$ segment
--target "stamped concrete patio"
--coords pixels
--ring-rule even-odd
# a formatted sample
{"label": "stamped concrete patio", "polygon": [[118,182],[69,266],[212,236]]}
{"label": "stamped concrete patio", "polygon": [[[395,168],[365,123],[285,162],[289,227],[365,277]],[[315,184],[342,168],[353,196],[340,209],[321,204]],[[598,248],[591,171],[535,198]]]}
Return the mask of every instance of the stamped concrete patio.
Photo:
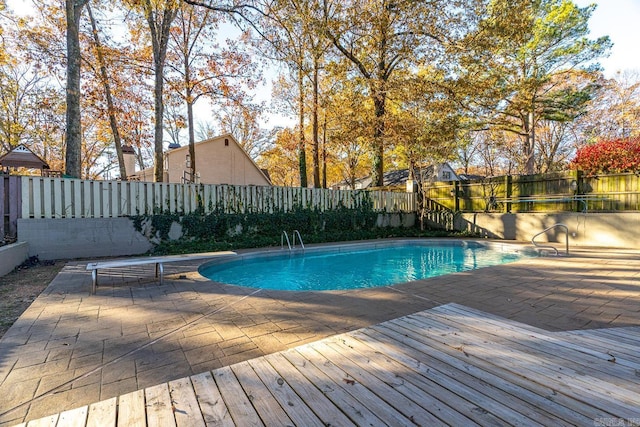
{"label": "stamped concrete patio", "polygon": [[569,257],[529,258],[510,264],[388,287],[340,292],[313,292],[295,293],[248,289],[214,283],[199,276],[195,270],[197,263],[174,265],[167,269],[168,281],[161,287],[151,280],[151,270],[113,270],[104,274],[97,295],[89,296],[90,274],[84,270],[85,263],[69,263],[0,341],[0,425],[12,425],[183,377],[204,372],[452,302],[551,331],[631,326],[640,326],[640,251],[582,249],[573,251]]}

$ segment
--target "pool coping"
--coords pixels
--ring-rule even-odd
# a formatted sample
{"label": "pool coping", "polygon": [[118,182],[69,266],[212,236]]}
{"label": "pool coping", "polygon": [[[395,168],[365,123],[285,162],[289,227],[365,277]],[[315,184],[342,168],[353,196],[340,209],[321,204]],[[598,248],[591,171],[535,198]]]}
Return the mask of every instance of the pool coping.
{"label": "pool coping", "polygon": [[456,239],[434,238],[395,238],[383,240],[332,243],[324,243],[308,245],[304,248],[298,247],[289,250],[271,247],[242,250],[236,250],[237,256],[209,260],[202,263],[198,268],[203,266],[233,262],[239,262],[246,259],[280,256],[322,252],[331,250],[339,252],[344,252],[356,249],[380,249],[401,246],[425,246],[436,243],[445,246],[466,246],[472,243],[502,252],[520,252],[527,256],[539,256],[539,252],[529,244],[521,242],[509,242],[478,239]]}
{"label": "pool coping", "polygon": [[[384,287],[391,287],[442,276],[480,269],[517,261],[518,259],[507,262],[500,262],[481,266],[422,277],[380,284],[369,284],[369,286],[341,287],[305,289],[287,289],[280,287],[260,285],[245,281],[245,283],[232,283],[226,280],[216,280],[210,276],[216,272],[207,274],[203,271],[208,268],[227,264],[242,265],[248,261],[267,259],[284,259],[328,252],[336,254],[351,252],[392,248],[397,247],[463,247],[486,248],[497,253],[517,254],[524,258],[541,256],[534,248],[521,243],[510,243],[473,239],[412,238],[394,238],[383,240],[331,243],[315,244],[311,246],[294,248],[289,250],[269,248],[253,249],[246,252],[236,252],[236,256],[206,260],[197,266],[197,273],[207,280],[227,286],[236,286],[249,289],[257,289],[282,292],[316,292],[349,291],[360,289],[372,289]],[[270,285],[274,281],[268,281]]]}

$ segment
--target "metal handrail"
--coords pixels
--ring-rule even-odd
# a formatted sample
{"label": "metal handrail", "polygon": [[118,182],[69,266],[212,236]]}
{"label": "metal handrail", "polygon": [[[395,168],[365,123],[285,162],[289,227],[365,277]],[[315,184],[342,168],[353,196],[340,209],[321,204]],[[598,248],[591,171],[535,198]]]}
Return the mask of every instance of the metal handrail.
{"label": "metal handrail", "polygon": [[302,239],[300,234],[298,230],[294,230],[293,235],[293,247],[295,247],[296,241],[296,235],[297,235],[300,242],[300,244],[303,250],[305,250],[305,247]]}
{"label": "metal handrail", "polygon": [[560,223],[557,223],[549,227],[538,233],[532,237],[531,242],[536,248],[550,249],[554,250],[556,257],[559,253],[558,250],[554,246],[546,245],[540,245],[535,242],[535,238],[542,234],[547,232],[554,228],[559,227],[564,229],[566,237],[566,254],[569,255],[569,231],[568,227],[564,224]]}
{"label": "metal handrail", "polygon": [[285,238],[290,252],[292,250],[292,248],[287,232],[283,230],[282,234],[281,235],[281,249],[284,249],[284,240]]}
{"label": "metal handrail", "polygon": [[500,199],[497,199],[496,202],[516,204],[521,203],[551,203],[572,202],[576,202],[582,204],[582,208],[581,213],[588,213],[588,206],[587,201],[596,201],[600,199],[589,196],[579,195],[574,196],[561,196],[553,197],[553,196],[537,198],[535,197],[516,197]]}

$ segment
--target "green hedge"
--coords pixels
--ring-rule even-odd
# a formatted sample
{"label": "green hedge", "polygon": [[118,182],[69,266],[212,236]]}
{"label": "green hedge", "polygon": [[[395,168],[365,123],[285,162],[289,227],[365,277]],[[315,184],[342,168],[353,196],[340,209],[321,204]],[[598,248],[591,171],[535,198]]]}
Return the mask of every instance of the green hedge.
{"label": "green hedge", "polygon": [[[356,209],[339,208],[335,210],[322,212],[318,210],[297,207],[290,212],[232,214],[217,212],[208,214],[196,213],[182,215],[170,214],[161,214],[132,217],[136,230],[142,231],[144,222],[150,222],[150,233],[161,240],[152,251],[155,254],[192,253],[199,252],[270,246],[280,246],[283,229],[287,231],[291,240],[293,230],[298,230],[303,238],[305,244],[339,241],[361,240],[392,237],[421,237],[448,236],[453,234],[435,230],[420,231],[418,227],[375,227],[379,214],[367,206]],[[172,242],[169,238],[169,232],[173,223],[178,223],[182,228],[183,237]]]}

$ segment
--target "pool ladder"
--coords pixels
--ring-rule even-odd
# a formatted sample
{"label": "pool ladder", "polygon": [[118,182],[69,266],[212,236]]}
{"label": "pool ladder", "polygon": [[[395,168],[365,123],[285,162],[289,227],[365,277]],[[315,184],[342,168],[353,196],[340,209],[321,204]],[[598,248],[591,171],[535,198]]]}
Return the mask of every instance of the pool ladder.
{"label": "pool ladder", "polygon": [[284,242],[286,241],[289,251],[291,251],[295,249],[296,241],[296,235],[300,243],[300,245],[303,251],[305,250],[305,247],[302,239],[300,234],[298,230],[294,230],[292,234],[293,236],[293,244],[291,244],[288,233],[287,232],[283,230],[281,237],[281,248],[284,249]]}
{"label": "pool ladder", "polygon": [[560,223],[556,223],[533,236],[530,242],[538,249],[546,250],[550,250],[554,251],[556,256],[559,256],[559,251],[554,246],[548,245],[541,245],[535,242],[535,238],[555,228],[560,228],[565,231],[566,243],[565,241],[566,253],[568,256],[569,252],[569,231],[568,227],[564,224]]}

